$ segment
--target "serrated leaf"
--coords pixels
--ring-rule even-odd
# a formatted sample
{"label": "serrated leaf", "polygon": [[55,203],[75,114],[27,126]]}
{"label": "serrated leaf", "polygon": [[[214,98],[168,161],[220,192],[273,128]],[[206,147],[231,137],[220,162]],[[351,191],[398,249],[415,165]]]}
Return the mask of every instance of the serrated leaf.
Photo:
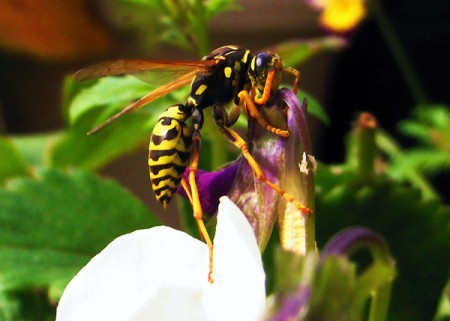
{"label": "serrated leaf", "polygon": [[441,171],[450,169],[450,152],[428,148],[416,148],[405,152],[403,156],[395,159],[388,169],[389,174],[395,177],[400,178],[405,177],[408,173],[414,171],[427,174],[434,174]]}
{"label": "serrated leaf", "polygon": [[413,118],[402,121],[399,125],[400,130],[407,135],[414,137],[424,144],[431,144],[442,149],[450,150],[450,111],[447,105],[438,105],[432,106],[420,106],[415,109],[413,113]]}
{"label": "serrated leaf", "polygon": [[8,138],[4,137],[0,137],[0,185],[4,184],[5,180],[17,176],[26,176],[30,174],[30,169],[23,156],[12,142]]}
{"label": "serrated leaf", "polygon": [[55,169],[40,169],[35,178],[16,179],[9,184],[7,189],[0,189],[0,281],[2,290],[8,292],[12,291],[36,289],[51,289],[55,300],[55,293],[61,293],[65,285],[84,264],[117,236],[139,229],[158,225],[158,220],[140,202],[114,182],[109,180],[104,180],[88,172],[77,170],[69,174]]}

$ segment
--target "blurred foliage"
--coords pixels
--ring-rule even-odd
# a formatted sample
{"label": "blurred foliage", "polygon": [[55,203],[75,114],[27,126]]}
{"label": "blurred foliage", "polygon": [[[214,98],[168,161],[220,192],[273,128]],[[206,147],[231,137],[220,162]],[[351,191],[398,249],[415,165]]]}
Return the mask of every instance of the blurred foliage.
{"label": "blurred foliage", "polygon": [[407,150],[402,157],[394,159],[390,169],[390,174],[397,178],[402,178],[408,172],[420,172],[428,175],[450,170],[450,111],[448,106],[442,105],[434,106],[427,105],[425,106],[418,106],[413,112],[412,118],[403,121],[399,124],[399,128],[402,133],[416,139],[418,144],[414,147]]}
{"label": "blurred foliage", "polygon": [[[400,181],[394,181],[389,176],[389,163],[386,173],[365,176],[361,174],[361,168],[371,167],[374,174],[377,158],[381,156],[374,153],[372,157],[362,157],[355,155],[349,155],[345,164],[332,166],[320,165],[317,174],[317,182],[316,206],[319,217],[316,222],[318,244],[323,244],[334,234],[347,226],[361,225],[381,233],[386,239],[397,262],[399,275],[395,283],[392,298],[392,319],[401,320],[430,320],[434,314],[442,286],[446,282],[449,270],[448,261],[450,254],[450,209],[435,198],[426,200],[418,189],[407,186]],[[374,140],[367,145],[368,140],[355,139],[355,136],[360,135],[360,128],[356,127],[350,134],[348,153],[367,153],[368,148],[378,150]],[[359,162],[368,162],[364,166]],[[363,144],[360,146],[351,146],[355,144]]]}
{"label": "blurred foliage", "polygon": [[159,224],[158,220],[134,197],[113,181],[102,179],[95,175],[81,170],[66,172],[49,168],[41,168],[31,177],[11,179],[5,188],[0,190],[0,247],[1,295],[0,314],[3,320],[19,320],[23,317],[22,313],[30,313],[28,304],[23,299],[27,297],[26,292],[34,289],[32,298],[54,305],[58,300],[64,288],[77,271],[114,238],[137,229],[151,227]]}
{"label": "blurred foliage", "polygon": [[432,321],[448,321],[450,318],[450,279],[443,290],[441,298],[439,303],[438,310],[435,317]]}
{"label": "blurred foliage", "polygon": [[138,37],[146,49],[152,49],[156,44],[165,43],[175,46],[184,50],[194,52],[201,56],[206,55],[209,51],[209,40],[207,32],[207,27],[212,18],[220,13],[237,7],[234,0],[219,0],[203,1],[181,0],[177,1],[157,0],[153,1],[143,0],[116,0],[112,1],[104,1],[103,5],[107,14],[115,26],[138,33]]}

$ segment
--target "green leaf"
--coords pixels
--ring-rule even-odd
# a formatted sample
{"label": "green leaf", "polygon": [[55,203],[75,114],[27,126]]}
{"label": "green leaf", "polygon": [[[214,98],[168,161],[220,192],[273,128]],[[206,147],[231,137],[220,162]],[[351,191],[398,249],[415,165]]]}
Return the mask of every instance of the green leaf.
{"label": "green leaf", "polygon": [[30,174],[30,169],[24,157],[16,147],[12,141],[5,137],[0,137],[0,185],[4,184],[7,179],[18,176],[26,176]]}
{"label": "green leaf", "polygon": [[341,38],[343,37],[330,36],[319,38],[309,40],[294,40],[280,43],[270,48],[271,51],[279,54],[286,66],[292,66],[292,67],[304,64],[308,60],[318,54],[325,52],[334,52],[342,49],[346,46],[347,42]]}
{"label": "green leaf", "polygon": [[144,150],[143,142],[148,141],[151,131],[150,122],[154,123],[156,120],[155,116],[147,119],[138,114],[134,113],[127,116],[117,122],[117,126],[111,125],[94,135],[88,136],[85,133],[94,127],[93,117],[87,117],[65,132],[60,140],[54,143],[50,148],[48,165],[61,168],[70,167],[79,167],[93,170],[98,169],[115,159],[124,154],[133,151],[140,145]]}
{"label": "green leaf", "polygon": [[148,106],[124,116],[94,135],[87,136],[86,133],[117,112],[125,107],[131,102],[148,93],[153,87],[130,76],[131,77],[111,77],[90,83],[90,86],[76,89],[77,94],[66,93],[68,97],[72,97],[72,101],[66,104],[70,110],[70,118],[73,124],[68,131],[64,133],[59,141],[54,142],[49,152],[49,165],[59,167],[76,166],[91,169],[97,169],[123,154],[134,150],[149,139],[153,127],[162,111],[174,103],[184,102],[186,98],[186,90],[182,89],[167,95],[153,102]]}
{"label": "green leaf", "polygon": [[402,132],[417,139],[422,143],[427,145],[431,145],[444,150],[450,151],[450,111],[448,106],[442,105],[429,105],[425,106],[420,106],[413,110],[413,118],[401,122],[399,126]]}
{"label": "green leaf", "polygon": [[433,321],[449,321],[450,319],[450,280],[449,280],[446,285],[442,293],[442,294],[438,307],[436,315]]}
{"label": "green leaf", "polygon": [[401,157],[394,160],[390,167],[388,168],[389,174],[394,177],[401,178],[405,177],[409,173],[414,171],[426,174],[435,174],[443,170],[450,170],[450,152],[429,148],[415,148],[405,152]]}
{"label": "green leaf", "polygon": [[159,224],[155,216],[146,209],[144,205],[113,181],[102,179],[88,172],[77,170],[69,174],[55,169],[40,169],[35,178],[16,179],[9,184],[7,189],[0,189],[0,288],[6,293],[36,289],[45,290],[52,300],[58,299],[67,283],[84,264],[116,237],[137,229],[146,228]]}
{"label": "green leaf", "polygon": [[215,16],[226,11],[237,10],[241,7],[237,4],[235,0],[211,0],[207,2],[206,3],[207,19],[208,21],[212,19]]}
{"label": "green leaf", "polygon": [[[77,94],[66,92],[66,97],[71,100],[66,104],[69,108],[69,115],[70,123],[75,124],[87,113],[92,111],[92,109],[97,109],[102,111],[100,119],[96,121],[105,120],[105,115],[110,115],[124,108],[128,105],[156,88],[156,86],[152,86],[131,76],[123,77],[110,77],[104,78],[94,81],[85,82],[83,87],[76,89]],[[72,80],[66,80],[66,88],[71,88],[70,90],[75,90],[69,85]]]}
{"label": "green leaf", "polygon": [[[412,187],[419,189],[421,191],[423,200],[436,200],[440,199],[439,195],[418,170],[403,171],[405,170],[399,171],[398,168],[404,168],[404,162],[408,162],[408,158],[405,156],[405,152],[401,149],[397,142],[388,134],[382,130],[378,130],[375,138],[377,146],[381,151],[389,156],[391,163],[387,171],[387,174],[393,176],[391,177],[398,181],[404,181],[412,185]],[[399,163],[399,167],[395,166]],[[401,173],[402,177],[399,176]]]}
{"label": "green leaf", "polygon": [[313,97],[309,94],[301,90],[298,90],[297,96],[301,102],[305,97],[307,99],[308,103],[308,111],[307,109],[308,114],[315,116],[318,119],[327,124],[329,123],[329,119],[322,105]]}
{"label": "green leaf", "polygon": [[42,166],[46,164],[48,160],[48,154],[50,146],[51,146],[60,140],[62,136],[63,132],[56,132],[56,133],[33,135],[21,136],[14,136],[10,138],[11,140],[23,156],[28,164],[32,166]]}

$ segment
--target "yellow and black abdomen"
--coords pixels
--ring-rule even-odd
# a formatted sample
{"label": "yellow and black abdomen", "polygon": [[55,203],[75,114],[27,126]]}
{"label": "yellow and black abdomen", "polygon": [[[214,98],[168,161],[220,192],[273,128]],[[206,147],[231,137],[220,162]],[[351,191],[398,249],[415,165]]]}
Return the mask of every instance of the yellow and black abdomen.
{"label": "yellow and black abdomen", "polygon": [[149,157],[148,162],[149,166],[150,178],[156,199],[166,207],[172,198],[179,186],[184,173],[190,161],[192,141],[192,130],[185,122],[190,115],[191,109],[181,104],[177,104],[169,107],[162,113],[153,130],[149,146]]}

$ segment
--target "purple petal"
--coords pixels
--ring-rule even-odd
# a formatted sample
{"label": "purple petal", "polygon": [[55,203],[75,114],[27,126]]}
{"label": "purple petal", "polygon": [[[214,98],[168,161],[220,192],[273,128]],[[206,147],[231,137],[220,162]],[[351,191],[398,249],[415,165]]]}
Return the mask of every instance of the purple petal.
{"label": "purple petal", "polygon": [[[231,163],[230,163],[216,171],[210,172],[198,169],[195,175],[201,204],[204,214],[213,215],[217,210],[220,197],[228,194],[232,186],[236,176],[237,171],[241,163],[241,159],[239,159]],[[176,192],[181,195],[187,199],[187,193],[181,185]],[[190,188],[188,179],[190,171],[188,167],[184,174],[184,178]]]}
{"label": "purple petal", "polygon": [[311,293],[311,288],[307,286],[300,286],[296,292],[287,296],[283,298],[277,313],[270,318],[270,320],[275,321],[286,321],[297,320],[297,318],[301,312],[301,309],[308,306]]}
{"label": "purple petal", "polygon": [[371,230],[364,228],[348,228],[337,234],[332,240],[327,243],[321,253],[321,257],[322,259],[330,255],[349,255],[354,251],[362,247],[369,247],[372,251],[373,255],[379,258],[387,259],[389,256],[389,252],[387,244],[381,236]]}
{"label": "purple petal", "polygon": [[286,88],[283,88],[279,91],[281,99],[289,106],[288,113],[288,127],[294,134],[294,132],[298,134],[302,151],[306,153],[311,155],[312,153],[311,141],[309,133],[308,123],[306,114],[307,112],[307,101],[305,98],[301,104],[300,103],[295,93],[290,90]]}

